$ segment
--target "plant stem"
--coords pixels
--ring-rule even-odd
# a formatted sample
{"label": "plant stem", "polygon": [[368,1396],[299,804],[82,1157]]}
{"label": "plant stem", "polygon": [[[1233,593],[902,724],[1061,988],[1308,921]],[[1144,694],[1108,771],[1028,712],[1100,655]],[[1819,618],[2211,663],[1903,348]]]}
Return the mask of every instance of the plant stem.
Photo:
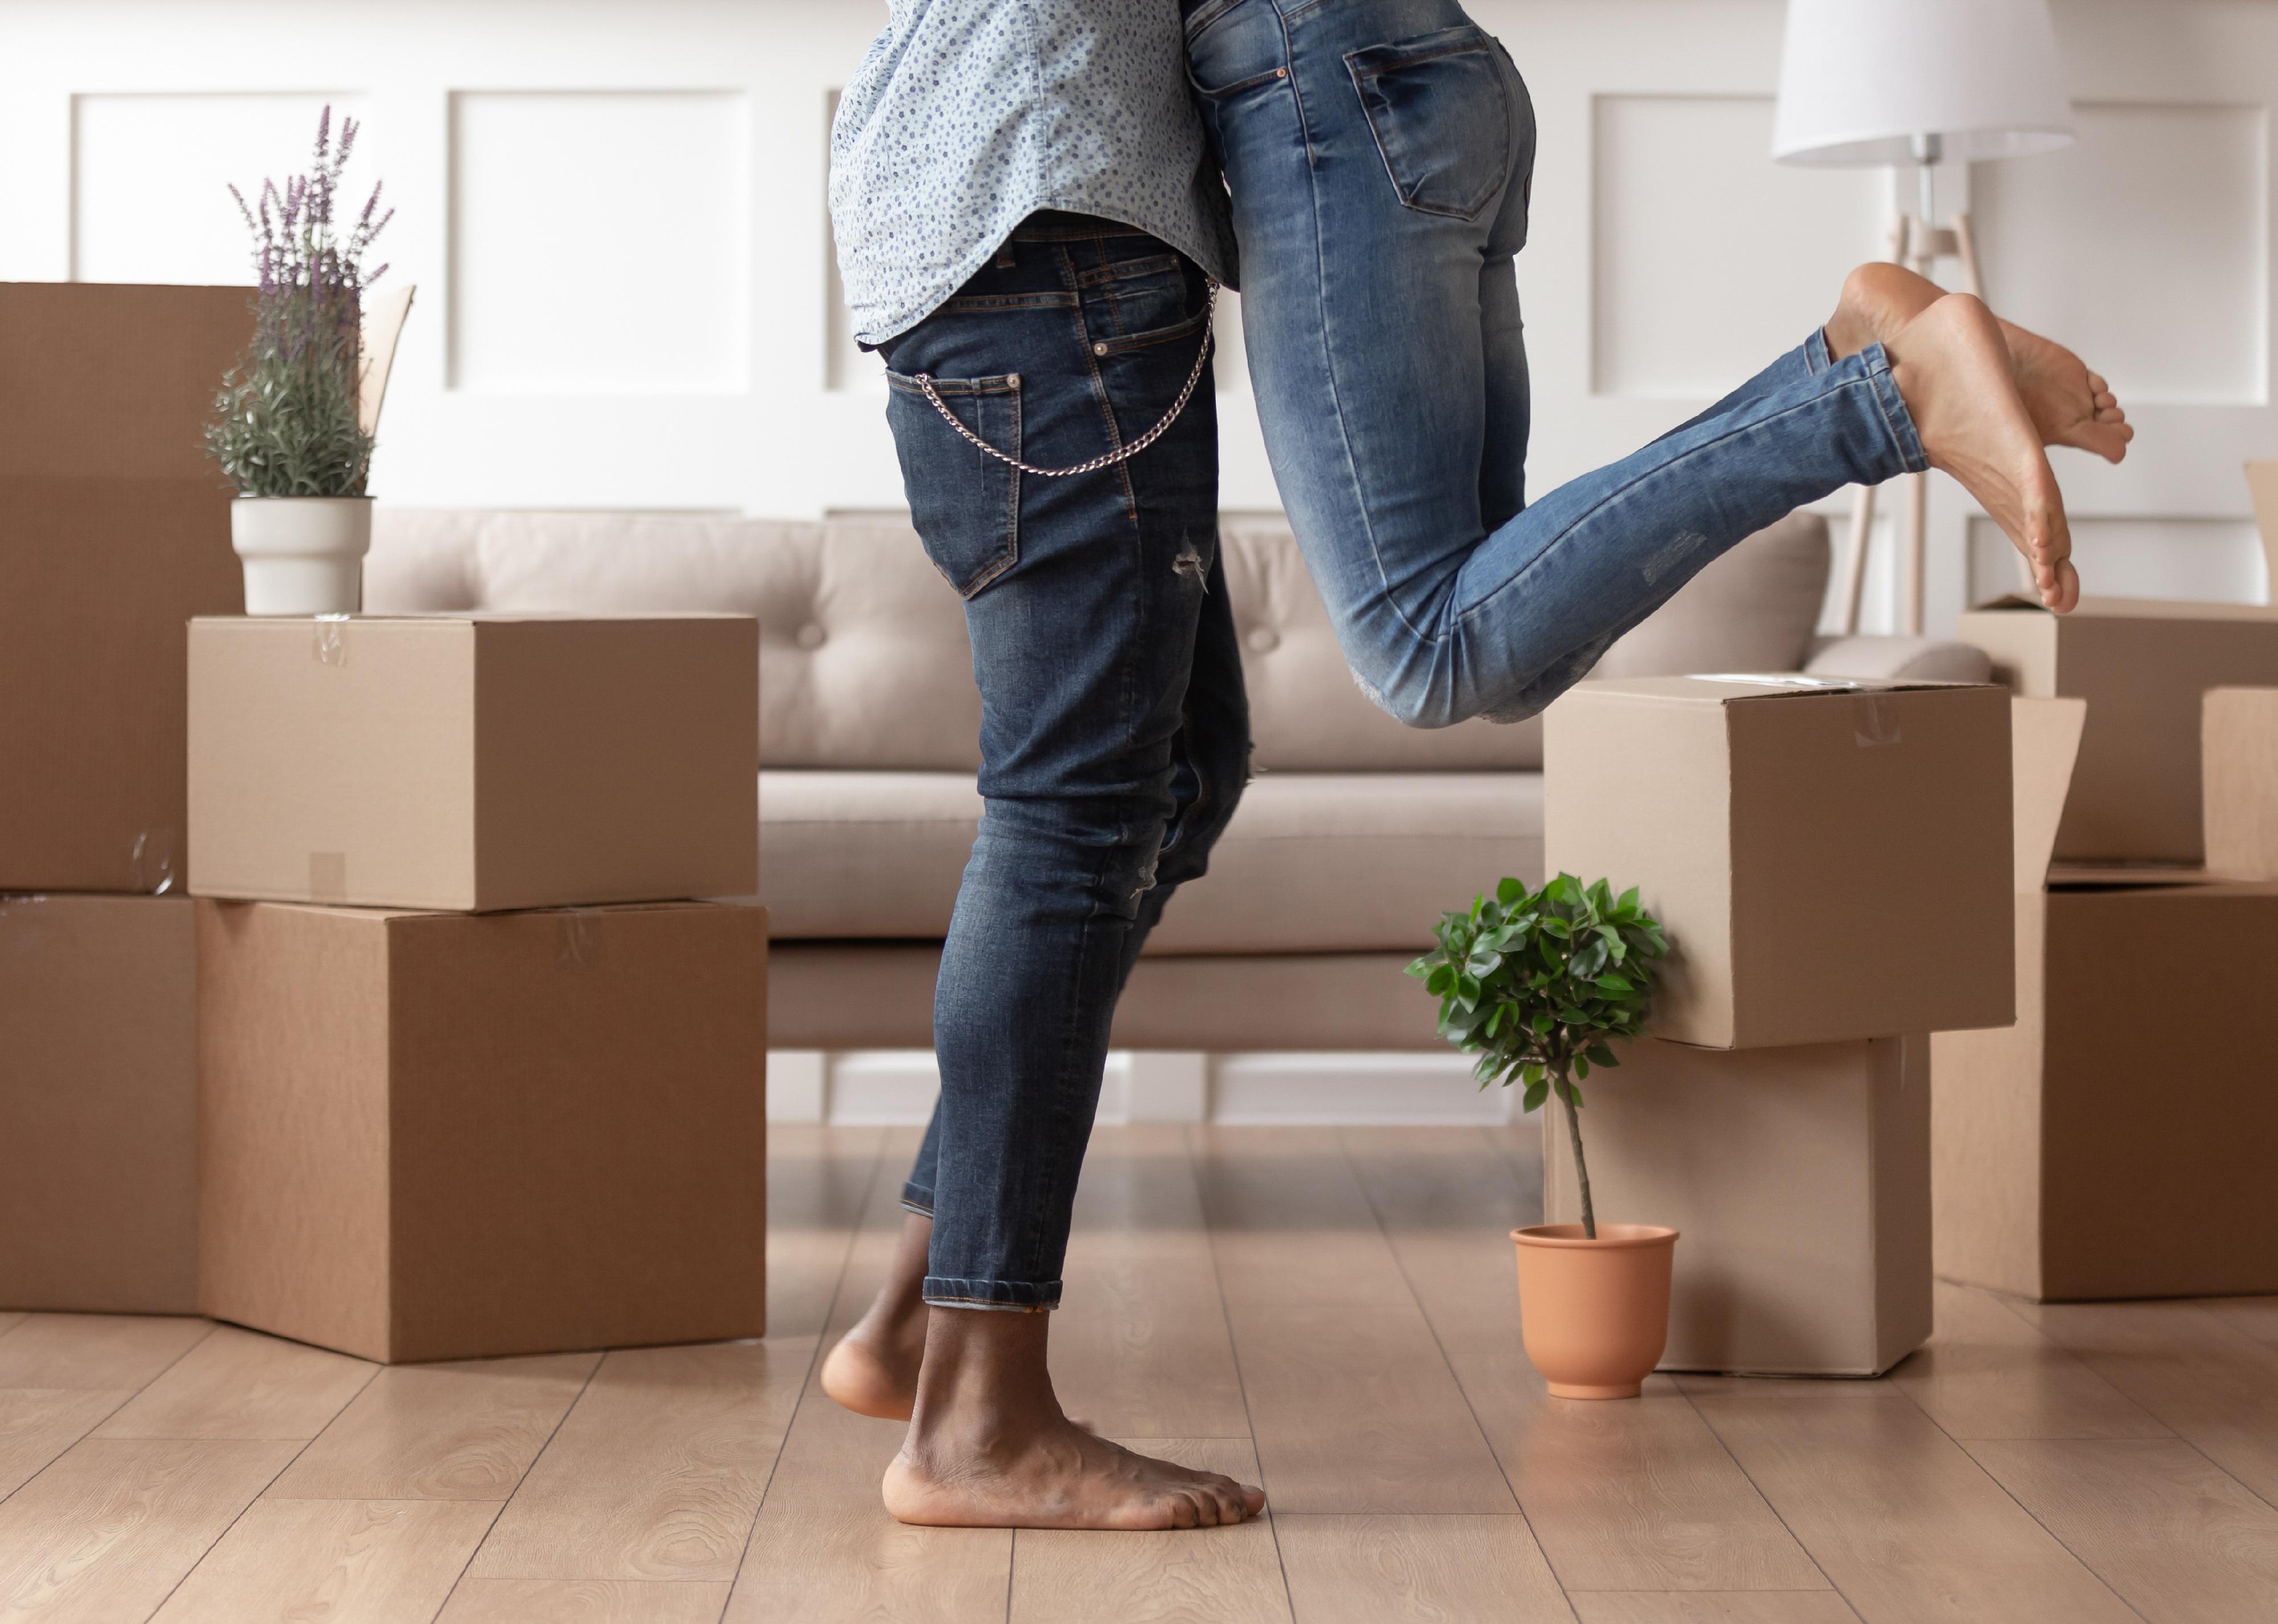
{"label": "plant stem", "polygon": [[1580,1196],[1582,1221],[1586,1239],[1593,1240],[1598,1239],[1577,1108],[1571,1094],[1571,1084],[1562,1069],[1555,1089],[1565,1108]]}

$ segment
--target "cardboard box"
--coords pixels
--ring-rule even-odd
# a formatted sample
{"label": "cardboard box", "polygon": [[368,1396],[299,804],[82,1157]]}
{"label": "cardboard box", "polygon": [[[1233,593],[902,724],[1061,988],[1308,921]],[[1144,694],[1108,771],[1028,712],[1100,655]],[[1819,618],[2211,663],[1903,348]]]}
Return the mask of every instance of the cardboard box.
{"label": "cardboard box", "polygon": [[2055,616],[2036,603],[2010,598],[1961,615],[1959,637],[1987,651],[1998,678],[2026,698],[2078,697],[2090,702],[2087,727],[2054,850],[2060,861],[2142,861],[2198,865],[2204,858],[2199,742],[2202,697],[2210,688],[2278,685],[2278,611],[2255,606],[2114,599],[2084,599],[2072,614]]}
{"label": "cardboard box", "polygon": [[2257,460],[2245,463],[2246,477],[2266,557],[2269,581],[2278,584],[2278,460]]}
{"label": "cardboard box", "polygon": [[2278,688],[2223,688],[2208,690],[2203,700],[2201,746],[2205,842],[2208,873],[2222,878],[2259,881],[2278,880]]}
{"label": "cardboard box", "polygon": [[208,1315],[377,1361],[417,1361],[749,1337],[765,1332],[765,910],[700,903],[485,916],[198,901],[201,1178],[199,1308]]}
{"label": "cardboard box", "polygon": [[0,897],[0,1309],[176,1314],[194,1313],[196,1300],[196,1069],[195,930],[187,898],[57,894]]}
{"label": "cardboard box", "polygon": [[0,283],[0,891],[158,891],[177,880],[184,834],[184,625],[192,615],[234,614],[241,608],[241,573],[230,545],[230,490],[204,453],[202,429],[223,377],[251,336],[250,289]]}
{"label": "cardboard box", "polygon": [[196,896],[432,909],[491,911],[757,892],[757,621],[730,615],[576,617],[458,615],[348,619],[204,619],[190,627],[189,822],[195,850],[188,887]]}
{"label": "cardboard box", "polygon": [[2007,1029],[1938,1034],[1932,1041],[1934,1254],[1939,1275],[2039,1300],[2274,1292],[2278,1289],[2278,1212],[2271,1170],[2278,1165],[2278,1094],[2267,1084],[2278,1043],[2278,1003],[2269,995],[2278,956],[2278,885],[2224,883],[2200,873],[2047,865],[2084,712],[2048,701],[2017,702],[2020,873],[2050,878],[2019,898],[2014,949],[2020,1019]]}
{"label": "cardboard box", "polygon": [[1546,715],[1546,869],[1640,888],[1641,902],[1667,926],[1673,947],[1650,1030],[1662,1038],[1711,1048],[1751,1048],[2009,1023],[2014,1018],[2011,956],[2011,829],[2008,696],[1991,685],[1902,683],[1770,676],[1670,678],[1582,683],[1556,703]]}
{"label": "cardboard box", "polygon": [[[1932,1327],[1929,1046],[1921,1035],[1733,1053],[1643,1040],[1621,1049],[1622,1066],[1583,1084],[1582,1132],[1598,1218],[1678,1228],[1669,1337],[1660,1369],[1743,1373],[1862,1376],[1880,1374],[1926,1340]],[[1543,1109],[1546,1222],[1579,1222],[1579,1204],[1563,1108],[1553,1102]]]}

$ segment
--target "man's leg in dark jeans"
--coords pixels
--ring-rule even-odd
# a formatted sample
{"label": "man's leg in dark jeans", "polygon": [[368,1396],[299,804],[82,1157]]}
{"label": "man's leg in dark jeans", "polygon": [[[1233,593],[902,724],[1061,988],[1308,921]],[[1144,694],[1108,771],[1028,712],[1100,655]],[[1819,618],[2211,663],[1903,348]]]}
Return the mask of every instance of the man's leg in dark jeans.
{"label": "man's leg in dark jeans", "polygon": [[1066,467],[1117,450],[1155,425],[1175,403],[1201,353],[1204,283],[1194,267],[1158,240],[1105,221],[1036,216],[951,303],[886,347],[895,436],[916,523],[931,559],[966,600],[982,697],[984,817],[945,948],[935,1018],[944,1095],[909,1186],[903,1275],[826,1366],[825,1385],[852,1407],[892,1414],[908,1383],[909,1285],[922,1242],[926,1330],[909,1437],[886,1483],[889,1508],[909,1521],[1161,1528],[1239,1520],[1258,1499],[1228,1480],[1132,1455],[1071,1425],[1053,1399],[1043,1355],[1115,1003],[1139,944],[1176,880],[1196,874],[1242,783],[1247,750],[1237,653],[1216,557],[1216,430],[1207,375],[1168,434],[1131,461],[1065,478],[1021,472],[975,447],[967,434],[1040,468]]}

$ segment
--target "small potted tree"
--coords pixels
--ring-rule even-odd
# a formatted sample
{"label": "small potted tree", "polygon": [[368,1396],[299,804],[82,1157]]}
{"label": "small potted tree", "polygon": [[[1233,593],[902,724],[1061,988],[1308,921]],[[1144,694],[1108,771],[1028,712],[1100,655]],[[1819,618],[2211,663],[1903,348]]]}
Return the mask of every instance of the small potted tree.
{"label": "small potted tree", "polygon": [[365,271],[363,258],[392,215],[378,213],[378,187],[345,231],[334,220],[340,183],[358,133],[355,121],[343,118],[334,143],[328,106],[320,120],[310,172],[264,185],[256,206],[230,187],[254,238],[257,284],[255,336],[247,353],[225,379],[207,434],[208,448],[240,493],[233,507],[233,543],[243,563],[248,614],[293,615],[353,613],[360,606],[362,560],[370,545],[371,500],[365,490],[375,439],[361,414],[363,300],[366,289],[386,268]]}
{"label": "small potted tree", "polygon": [[1528,1113],[1555,1095],[1565,1112],[1582,1207],[1582,1223],[1514,1230],[1525,1350],[1554,1396],[1583,1399],[1636,1397],[1665,1346],[1674,1229],[1595,1221],[1580,1125],[1580,1084],[1594,1071],[1619,1065],[1610,1043],[1637,1036],[1649,1011],[1658,966],[1669,946],[1660,924],[1641,910],[1634,887],[1617,898],[1605,880],[1588,885],[1563,873],[1535,892],[1506,877],[1494,894],[1442,919],[1436,949],[1408,967],[1441,1002],[1441,1034],[1480,1057],[1473,1071],[1481,1086],[1520,1084]]}

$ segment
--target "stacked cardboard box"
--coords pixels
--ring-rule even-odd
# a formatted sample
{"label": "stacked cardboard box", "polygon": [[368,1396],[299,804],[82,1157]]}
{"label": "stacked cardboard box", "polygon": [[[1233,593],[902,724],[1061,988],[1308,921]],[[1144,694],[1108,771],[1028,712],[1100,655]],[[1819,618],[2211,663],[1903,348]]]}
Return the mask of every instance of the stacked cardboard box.
{"label": "stacked cardboard box", "polygon": [[[1648,1038],[1625,1047],[1620,1068],[1585,1085],[1584,1135],[1599,1216],[1678,1229],[1665,1369],[1817,1375],[1877,1375],[1922,1343],[1931,1328],[1929,1033],[2014,1020],[2010,710],[2005,692],[1988,686],[1713,677],[1583,684],[1551,708],[1545,721],[1547,867],[1640,888],[1641,901],[1667,927],[1674,945]],[[1564,1116],[1545,1111],[1545,1206],[1550,1221],[1574,1222],[1580,1211]]]}
{"label": "stacked cardboard box", "polygon": [[195,1298],[194,942],[190,904],[178,894],[184,834],[184,628],[190,616],[239,608],[239,570],[229,544],[228,491],[203,454],[201,428],[218,384],[251,332],[248,289],[0,284],[0,1308],[185,1313]]}
{"label": "stacked cardboard box", "polygon": [[[2268,995],[2278,957],[2278,885],[2169,864],[2050,864],[2050,850],[2084,801],[2091,823],[2110,824],[2113,780],[2075,776],[2098,719],[2096,700],[2018,700],[2019,896],[2015,946],[2020,1018],[2006,1029],[1940,1034],[1933,1049],[1936,1262],[1940,1275],[2044,1301],[2278,1291],[2278,1209],[2269,1170],[2278,1157],[2278,1097],[2266,1085],[2278,1041],[2278,1005]],[[2232,866],[2255,855],[2244,835],[2278,820],[2278,792],[2259,764],[2278,737],[2256,736],[2256,720],[2278,716],[2277,695],[2229,690],[2205,696],[2206,850]],[[2138,677],[2145,707],[2182,708],[2169,679],[2191,668],[2182,660],[2151,661]]]}
{"label": "stacked cardboard box", "polygon": [[756,889],[756,623],[732,616],[200,620],[190,632],[190,886],[198,905],[201,1134],[200,1308],[216,1316],[381,1361],[423,1360],[760,1335],[764,1331],[765,912],[758,907],[686,900]]}

